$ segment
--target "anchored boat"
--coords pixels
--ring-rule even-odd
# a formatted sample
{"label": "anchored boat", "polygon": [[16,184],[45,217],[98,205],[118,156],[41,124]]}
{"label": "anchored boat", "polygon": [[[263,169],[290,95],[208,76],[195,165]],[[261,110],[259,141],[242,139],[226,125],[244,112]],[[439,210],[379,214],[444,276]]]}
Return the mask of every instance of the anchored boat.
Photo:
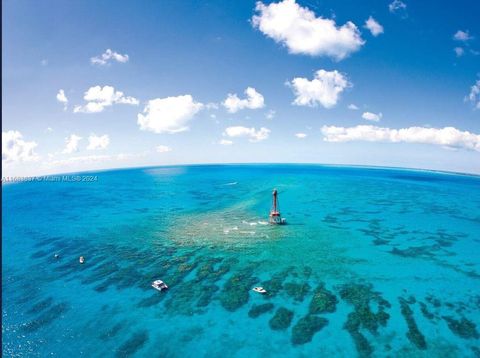
{"label": "anchored boat", "polygon": [[254,287],[252,290],[258,293],[264,294],[268,292],[262,287]]}
{"label": "anchored boat", "polygon": [[161,280],[156,280],[154,281],[153,281],[151,286],[157,290],[160,291],[167,289],[168,289],[168,286]]}

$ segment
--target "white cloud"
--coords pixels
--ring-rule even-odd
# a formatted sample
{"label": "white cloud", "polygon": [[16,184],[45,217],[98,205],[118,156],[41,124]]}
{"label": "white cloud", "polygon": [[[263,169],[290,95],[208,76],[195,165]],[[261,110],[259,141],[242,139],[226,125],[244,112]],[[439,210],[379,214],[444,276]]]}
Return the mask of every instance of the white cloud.
{"label": "white cloud", "polygon": [[270,120],[271,120],[275,117],[276,113],[276,111],[274,110],[270,110],[266,113],[265,117]]}
{"label": "white cloud", "polygon": [[47,127],[45,131],[45,132],[49,133],[53,132],[53,128],[49,127]]}
{"label": "white cloud", "polygon": [[465,42],[473,39],[474,37],[470,35],[468,29],[467,31],[463,31],[459,30],[453,35],[453,39],[459,41]]}
{"label": "white cloud", "polygon": [[460,57],[465,54],[463,53],[465,52],[463,48],[461,47],[456,47],[455,46],[454,51],[457,57]]}
{"label": "white cloud", "polygon": [[477,80],[476,82],[471,88],[469,95],[466,98],[465,96],[465,101],[470,101],[475,107],[475,109],[480,109],[480,80]]}
{"label": "white cloud", "polygon": [[313,80],[309,80],[305,78],[295,78],[287,84],[292,87],[296,97],[293,104],[301,106],[308,106],[313,107],[319,104],[326,108],[331,108],[336,105],[340,95],[345,89],[352,86],[352,85],[343,74],[336,70],[332,71],[326,71],[322,69],[316,72]]}
{"label": "white cloud", "polygon": [[103,149],[107,148],[110,142],[109,136],[105,134],[106,135],[98,136],[94,134],[93,134],[88,137],[89,143],[87,147],[87,150],[92,150]]}
{"label": "white cloud", "polygon": [[218,103],[214,103],[213,102],[205,104],[205,109],[210,110],[215,110],[219,108],[219,107]]}
{"label": "white cloud", "polygon": [[113,105],[114,104],[122,104],[137,105],[140,103],[136,98],[124,95],[124,93],[120,91],[116,91],[114,87],[108,85],[103,87],[96,85],[98,86],[90,87],[84,94],[84,100],[88,102],[83,106],[75,106],[74,113],[95,113],[102,112],[105,108]]}
{"label": "white cloud", "polygon": [[2,130],[2,163],[7,163],[27,161],[33,161],[38,159],[39,157],[34,150],[37,146],[37,143],[33,141],[29,142],[25,141],[22,134],[18,131],[11,130],[4,133]]}
{"label": "white cloud", "polygon": [[268,138],[271,131],[268,129],[263,127],[258,130],[254,128],[249,128],[241,126],[233,126],[225,129],[224,135],[231,137],[248,137],[251,142],[257,142]]}
{"label": "white cloud", "polygon": [[399,129],[394,129],[386,128],[370,125],[360,125],[353,127],[323,126],[321,130],[325,141],[332,142],[366,141],[373,142],[390,142],[397,143],[401,142],[439,145],[444,147],[457,148],[462,148],[479,151],[480,153],[480,135],[475,134],[467,131],[461,131],[453,127],[438,128],[416,127],[411,127]]}
{"label": "white cloud", "polygon": [[221,139],[219,142],[219,144],[224,145],[232,145],[233,143],[233,141],[224,139]]}
{"label": "white cloud", "polygon": [[407,5],[403,2],[400,0],[394,0],[393,2],[388,5],[389,11],[393,13],[397,12],[398,11],[405,11],[407,7]]}
{"label": "white cloud", "polygon": [[349,21],[344,26],[337,26],[334,20],[316,16],[314,12],[297,4],[294,0],[283,0],[283,1],[266,5],[261,2],[257,2],[255,10],[258,13],[252,17],[252,25],[257,28],[264,34],[279,43],[287,47],[290,53],[295,54],[304,54],[312,56],[328,56],[338,61],[343,59],[359,49],[365,43],[361,37],[359,30],[353,22]]}
{"label": "white cloud", "polygon": [[354,104],[350,104],[349,106],[348,104],[348,109],[353,110],[357,110],[360,108]]}
{"label": "white cloud", "polygon": [[79,151],[78,150],[79,141],[83,138],[79,136],[74,134],[71,134],[69,137],[65,138],[66,146],[64,150],[63,151],[64,154],[68,154]]}
{"label": "white cloud", "polygon": [[133,160],[137,160],[145,157],[146,153],[131,154],[119,153],[120,154],[108,155],[97,155],[75,156],[64,159],[59,159],[55,160],[53,155],[50,156],[50,160],[42,163],[42,166],[48,170],[48,172],[53,172],[55,173],[69,171],[77,171],[97,169],[116,168],[119,162],[127,162]]}
{"label": "white cloud", "polygon": [[162,98],[153,99],[148,102],[144,109],[143,114],[138,114],[137,118],[137,122],[141,130],[151,131],[155,133],[176,133],[188,130],[189,128],[187,124],[204,106],[202,103],[196,102],[193,99],[191,95],[182,95],[182,96]]}
{"label": "white cloud", "polygon": [[307,137],[307,134],[303,133],[296,133],[295,136],[300,139],[303,139]]}
{"label": "white cloud", "polygon": [[48,60],[46,59],[42,59],[41,62],[42,67],[43,66],[47,66],[48,64]]}
{"label": "white cloud", "polygon": [[68,98],[67,98],[63,89],[60,89],[56,96],[57,101],[63,104],[64,106],[64,110],[68,109],[67,108],[68,102]]}
{"label": "white cloud", "polygon": [[156,147],[156,151],[159,153],[164,153],[172,151],[172,150],[169,146],[163,145],[159,145]]}
{"label": "white cloud", "polygon": [[383,117],[382,113],[374,114],[376,113],[369,112],[365,112],[362,114],[362,118],[366,120],[377,122]]}
{"label": "white cloud", "polygon": [[222,104],[230,113],[234,113],[238,111],[246,108],[251,109],[256,109],[264,107],[264,99],[263,95],[256,91],[256,88],[248,87],[244,92],[246,96],[246,99],[241,99],[235,94],[229,94],[225,100]]}
{"label": "white cloud", "polygon": [[375,37],[384,32],[383,26],[378,23],[371,15],[366,21],[364,27],[368,29],[371,33]]}
{"label": "white cloud", "polygon": [[91,64],[98,65],[106,65],[110,63],[112,61],[116,61],[121,63],[125,63],[129,60],[129,56],[126,54],[123,55],[113,51],[111,49],[107,49],[104,53],[99,56],[93,57],[90,60]]}

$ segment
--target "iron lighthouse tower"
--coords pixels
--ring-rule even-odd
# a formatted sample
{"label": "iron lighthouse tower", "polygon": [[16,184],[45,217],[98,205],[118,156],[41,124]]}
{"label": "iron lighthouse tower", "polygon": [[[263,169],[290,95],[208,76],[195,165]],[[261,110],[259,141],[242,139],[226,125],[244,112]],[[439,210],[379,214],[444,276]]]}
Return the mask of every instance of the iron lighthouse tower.
{"label": "iron lighthouse tower", "polygon": [[271,224],[279,225],[286,224],[286,219],[282,218],[280,213],[278,197],[278,193],[276,189],[274,189],[272,195],[272,204],[270,212],[269,219],[270,224]]}

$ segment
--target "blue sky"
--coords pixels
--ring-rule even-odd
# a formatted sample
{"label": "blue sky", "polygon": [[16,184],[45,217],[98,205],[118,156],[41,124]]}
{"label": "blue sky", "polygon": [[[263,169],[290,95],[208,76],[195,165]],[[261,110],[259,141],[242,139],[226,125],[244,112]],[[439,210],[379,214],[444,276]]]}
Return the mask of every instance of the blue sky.
{"label": "blue sky", "polygon": [[[67,1],[39,1],[8,0],[3,2],[2,133],[2,167],[5,175],[32,175],[106,168],[184,163],[299,162],[396,166],[480,173],[480,3],[472,1],[439,2],[435,1],[284,1],[257,3],[253,1]],[[374,26],[366,27],[365,22],[371,17]]]}

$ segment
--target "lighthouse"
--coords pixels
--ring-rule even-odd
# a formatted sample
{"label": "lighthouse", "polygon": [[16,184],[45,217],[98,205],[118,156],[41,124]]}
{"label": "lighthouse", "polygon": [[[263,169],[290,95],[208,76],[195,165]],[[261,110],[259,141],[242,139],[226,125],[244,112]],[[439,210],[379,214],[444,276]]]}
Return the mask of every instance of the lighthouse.
{"label": "lighthouse", "polygon": [[270,224],[281,225],[286,224],[286,220],[285,218],[281,218],[281,215],[279,210],[278,193],[276,189],[274,189],[272,195],[272,204],[269,217],[269,222]]}

